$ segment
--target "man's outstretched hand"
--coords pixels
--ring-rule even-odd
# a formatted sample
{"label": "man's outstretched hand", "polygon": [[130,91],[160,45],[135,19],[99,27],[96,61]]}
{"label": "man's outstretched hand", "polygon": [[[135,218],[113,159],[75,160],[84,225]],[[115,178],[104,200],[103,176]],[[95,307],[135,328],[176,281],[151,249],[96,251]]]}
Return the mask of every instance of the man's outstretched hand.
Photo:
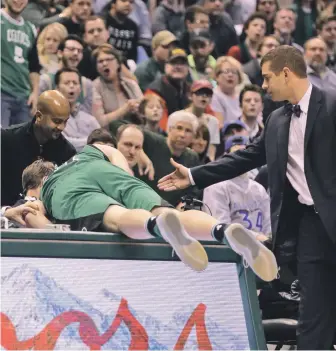
{"label": "man's outstretched hand", "polygon": [[188,168],[176,162],[171,158],[170,160],[171,164],[177,169],[174,172],[165,176],[158,181],[158,187],[160,190],[167,191],[172,191],[181,189],[185,189],[191,185],[190,178],[189,180]]}

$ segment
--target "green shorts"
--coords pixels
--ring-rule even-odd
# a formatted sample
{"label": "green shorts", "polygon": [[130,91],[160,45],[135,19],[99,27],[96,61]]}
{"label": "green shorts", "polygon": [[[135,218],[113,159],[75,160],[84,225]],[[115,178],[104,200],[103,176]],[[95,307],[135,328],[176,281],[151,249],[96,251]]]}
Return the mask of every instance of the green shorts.
{"label": "green shorts", "polygon": [[[93,217],[95,223],[94,227],[98,227],[107,208],[112,205],[116,205],[130,209],[143,209],[149,211],[156,207],[173,207],[164,200],[144,182],[130,175],[118,167],[104,161],[101,162],[93,161],[89,168],[85,168],[85,172],[80,172],[79,167],[65,177],[58,179],[56,183],[51,181],[52,187],[52,191],[48,190],[48,180],[42,189],[42,202],[49,204],[49,209],[46,205],[47,210],[54,219],[58,222],[66,223],[75,222],[71,229],[76,230],[81,230],[80,227],[85,225],[77,224],[84,221],[90,222]],[[85,224],[86,230],[93,230],[91,225]]]}

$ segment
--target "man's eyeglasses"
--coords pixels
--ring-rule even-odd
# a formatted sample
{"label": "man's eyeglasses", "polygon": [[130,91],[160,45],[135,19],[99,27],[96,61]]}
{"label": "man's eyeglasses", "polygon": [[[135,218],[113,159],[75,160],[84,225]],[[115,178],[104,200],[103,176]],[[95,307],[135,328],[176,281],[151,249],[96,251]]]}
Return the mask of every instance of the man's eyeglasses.
{"label": "man's eyeglasses", "polygon": [[197,42],[193,42],[191,45],[192,49],[199,50],[197,49],[202,49],[206,48],[207,43],[203,41],[195,41]]}
{"label": "man's eyeglasses", "polygon": [[197,96],[202,96],[211,97],[213,96],[213,92],[207,89],[201,89],[193,93]]}
{"label": "man's eyeglasses", "polygon": [[263,1],[263,0],[259,2],[259,5],[268,5],[266,4],[270,5],[274,5],[275,3],[275,1],[271,0],[267,0]]}

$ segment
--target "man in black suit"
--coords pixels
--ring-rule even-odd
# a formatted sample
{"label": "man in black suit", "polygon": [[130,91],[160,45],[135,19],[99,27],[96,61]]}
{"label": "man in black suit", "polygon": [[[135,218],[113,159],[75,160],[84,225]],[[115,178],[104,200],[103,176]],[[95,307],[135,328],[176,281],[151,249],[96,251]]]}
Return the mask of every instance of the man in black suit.
{"label": "man in black suit", "polygon": [[301,295],[297,345],[299,349],[331,349],[336,327],[336,149],[336,101],[309,83],[306,72],[306,67],[302,54],[298,49],[285,45],[274,49],[264,56],[261,62],[262,72],[264,80],[263,87],[272,97],[274,101],[289,100],[288,104],[271,113],[265,126],[264,132],[259,139],[242,151],[227,155],[217,161],[190,169],[171,161],[176,168],[175,172],[159,180],[159,189],[169,191],[194,185],[203,188],[215,183],[230,179],[267,163],[269,175],[269,185],[271,197],[272,243],[279,264],[288,263],[296,259],[298,276],[301,286]]}

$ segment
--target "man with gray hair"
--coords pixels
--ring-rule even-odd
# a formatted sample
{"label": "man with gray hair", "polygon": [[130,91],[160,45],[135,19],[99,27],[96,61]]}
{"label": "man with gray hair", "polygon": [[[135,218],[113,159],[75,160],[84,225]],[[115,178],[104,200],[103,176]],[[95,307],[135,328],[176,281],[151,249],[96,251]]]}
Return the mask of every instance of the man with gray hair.
{"label": "man with gray hair", "polygon": [[[171,158],[188,167],[199,165],[199,158],[197,154],[188,147],[192,142],[199,124],[197,117],[193,114],[183,110],[173,113],[169,116],[167,129],[168,137],[166,138],[161,135],[145,130],[144,133],[143,150],[152,162],[155,172],[154,179],[149,179],[148,175],[140,175],[138,171],[137,167],[133,167],[134,175],[149,185],[153,189],[163,198],[175,207],[180,204],[182,196],[189,195],[196,197],[200,195],[199,191],[194,189],[190,190],[183,190],[170,193],[159,191],[157,187],[157,180],[173,171],[173,168],[170,162]],[[128,122],[122,121],[116,121],[110,124],[110,130],[112,135],[116,135],[120,125]],[[135,134],[132,139],[135,140]]]}

